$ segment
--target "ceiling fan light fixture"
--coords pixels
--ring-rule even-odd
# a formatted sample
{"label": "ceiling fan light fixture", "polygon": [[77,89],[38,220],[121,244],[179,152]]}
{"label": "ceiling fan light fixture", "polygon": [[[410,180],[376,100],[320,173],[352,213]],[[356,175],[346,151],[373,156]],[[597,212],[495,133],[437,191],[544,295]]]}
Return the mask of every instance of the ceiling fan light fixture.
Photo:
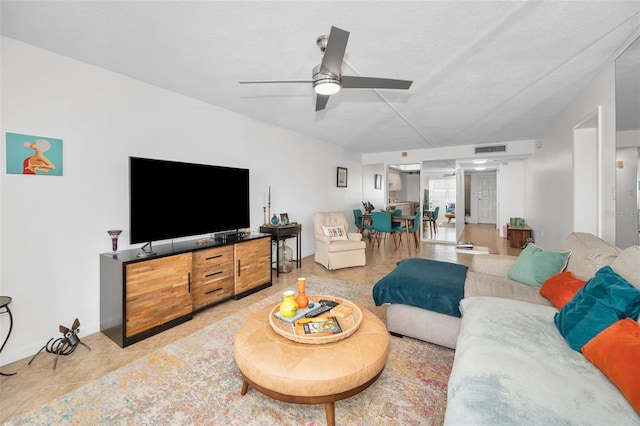
{"label": "ceiling fan light fixture", "polygon": [[323,79],[314,82],[313,87],[315,92],[320,95],[332,95],[337,93],[340,91],[341,87],[339,82],[335,80],[331,79]]}

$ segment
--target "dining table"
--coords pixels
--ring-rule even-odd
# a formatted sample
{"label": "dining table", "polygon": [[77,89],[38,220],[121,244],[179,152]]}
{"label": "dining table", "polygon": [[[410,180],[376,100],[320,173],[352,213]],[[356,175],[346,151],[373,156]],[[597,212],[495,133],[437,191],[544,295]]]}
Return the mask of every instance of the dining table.
{"label": "dining table", "polygon": [[[415,220],[415,216],[397,216],[391,215],[392,222],[399,223],[401,224],[401,227],[404,227],[406,231],[407,241],[407,246],[409,255],[411,255],[410,230]],[[364,213],[360,224],[359,232],[362,234],[366,225],[372,225],[372,214]]]}
{"label": "dining table", "polygon": [[400,216],[396,216],[392,215],[392,223],[400,223],[402,228],[404,226],[407,239],[407,247],[409,255],[411,255],[411,248],[412,244],[410,239],[411,235],[410,229],[411,229],[415,220],[415,216],[406,216],[404,215]]}

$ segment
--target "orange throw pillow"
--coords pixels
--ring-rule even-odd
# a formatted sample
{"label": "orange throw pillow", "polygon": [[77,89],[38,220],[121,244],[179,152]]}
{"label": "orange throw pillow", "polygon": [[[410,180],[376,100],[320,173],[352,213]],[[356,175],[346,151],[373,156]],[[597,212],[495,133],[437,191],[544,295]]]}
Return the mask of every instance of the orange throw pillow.
{"label": "orange throw pillow", "polygon": [[617,386],[636,411],[640,416],[640,370],[638,362],[640,358],[640,323],[628,317],[613,324],[598,334],[581,348],[583,355],[606,375],[613,384]]}
{"label": "orange throw pillow", "polygon": [[569,301],[570,301],[579,289],[584,286],[585,282],[575,277],[571,271],[564,271],[550,277],[544,282],[539,291],[542,296],[546,298],[559,310]]}

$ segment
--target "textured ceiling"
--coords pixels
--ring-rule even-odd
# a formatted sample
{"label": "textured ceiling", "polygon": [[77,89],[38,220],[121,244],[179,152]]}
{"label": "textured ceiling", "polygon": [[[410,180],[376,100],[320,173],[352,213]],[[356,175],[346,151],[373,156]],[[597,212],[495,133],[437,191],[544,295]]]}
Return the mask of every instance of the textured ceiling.
{"label": "textured ceiling", "polygon": [[[604,63],[611,60],[640,28],[640,1],[343,1],[337,2],[315,1],[11,1],[1,0],[1,34],[270,123],[365,153],[534,139],[556,114],[594,77]],[[310,80],[312,68],[321,62],[321,53],[316,44],[317,37],[328,33],[332,25],[350,32],[343,74],[414,80],[408,91],[344,89],[330,99],[325,111],[314,112],[315,96],[310,84],[239,85],[242,80]]]}

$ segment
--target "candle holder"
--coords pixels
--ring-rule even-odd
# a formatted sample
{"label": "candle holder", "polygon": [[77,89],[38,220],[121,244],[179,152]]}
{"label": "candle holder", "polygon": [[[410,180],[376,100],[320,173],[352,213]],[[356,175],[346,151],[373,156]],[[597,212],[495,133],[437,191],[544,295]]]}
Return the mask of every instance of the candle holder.
{"label": "candle holder", "polygon": [[118,245],[118,238],[122,231],[123,230],[108,230],[107,232],[110,236],[112,240],[112,249],[114,252],[117,251]]}
{"label": "candle holder", "polygon": [[267,222],[266,210],[266,206],[263,206],[263,226],[267,226],[268,225]]}
{"label": "candle holder", "polygon": [[[267,218],[270,218],[271,216],[271,204],[269,201],[268,206],[268,213]],[[265,219],[265,224],[269,225],[270,224],[266,222],[266,221]]]}

